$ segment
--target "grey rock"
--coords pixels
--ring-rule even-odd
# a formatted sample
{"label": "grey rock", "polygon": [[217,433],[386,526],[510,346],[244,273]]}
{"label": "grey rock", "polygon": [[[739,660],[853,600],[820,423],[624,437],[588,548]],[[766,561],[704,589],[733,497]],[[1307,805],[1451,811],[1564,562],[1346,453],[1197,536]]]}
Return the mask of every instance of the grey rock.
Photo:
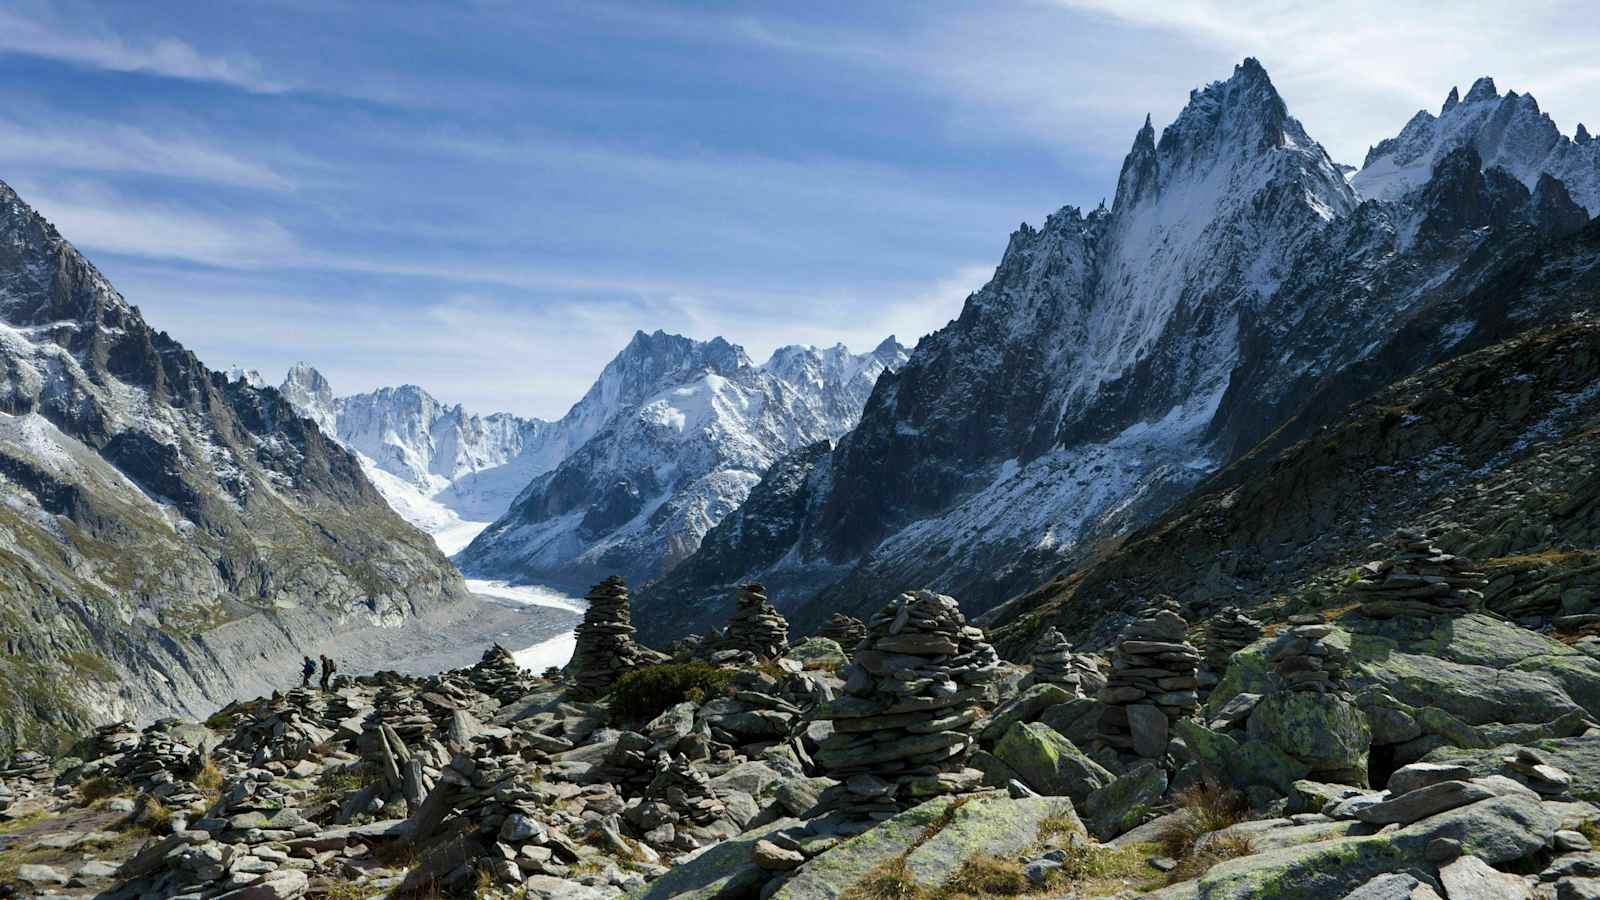
{"label": "grey rock", "polygon": [[1448,781],[1430,785],[1356,811],[1355,818],[1373,824],[1408,824],[1432,815],[1496,796],[1491,792],[1470,782]]}

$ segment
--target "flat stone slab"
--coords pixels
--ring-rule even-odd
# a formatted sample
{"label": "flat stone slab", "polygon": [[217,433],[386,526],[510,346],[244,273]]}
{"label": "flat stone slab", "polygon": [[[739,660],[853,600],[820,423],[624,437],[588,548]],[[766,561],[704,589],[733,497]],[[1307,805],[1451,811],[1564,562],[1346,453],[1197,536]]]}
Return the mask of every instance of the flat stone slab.
{"label": "flat stone slab", "polygon": [[1066,817],[1072,824],[1072,830],[1080,835],[1085,832],[1069,801],[1056,798],[1036,798],[1014,799],[1004,796],[991,796],[970,800],[955,809],[948,824],[906,856],[906,871],[917,884],[928,890],[937,890],[969,859],[981,853],[1003,858],[1012,857],[1037,841],[1040,824],[1050,817]]}

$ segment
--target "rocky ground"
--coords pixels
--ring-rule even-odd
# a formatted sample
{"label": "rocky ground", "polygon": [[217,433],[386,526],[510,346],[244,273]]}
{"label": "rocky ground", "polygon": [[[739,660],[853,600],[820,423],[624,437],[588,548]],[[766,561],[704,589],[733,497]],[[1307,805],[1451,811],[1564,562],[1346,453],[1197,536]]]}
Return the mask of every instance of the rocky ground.
{"label": "rocky ground", "polygon": [[[925,592],[897,596],[857,629],[852,647],[821,637],[795,640],[757,586],[746,587],[726,628],[658,654],[632,644],[625,587],[608,581],[584,619],[585,651],[566,672],[526,673],[499,647],[442,675],[373,674],[228,705],[204,722],[111,723],[80,739],[69,758],[20,753],[0,773],[0,896],[140,898],[606,897],[926,900],[965,897],[1355,898],[1359,900],[1600,897],[1600,638],[1553,638],[1486,610],[1488,579],[1471,560],[1446,554],[1421,533],[1401,533],[1388,543],[1389,556],[1351,562],[1348,605],[1259,625],[1237,620],[1212,634],[1174,602],[1152,602],[1128,621],[1108,657],[1077,652],[1059,633],[1047,633],[1025,665],[1003,661],[951,598]],[[372,649],[401,654],[403,641]]]}

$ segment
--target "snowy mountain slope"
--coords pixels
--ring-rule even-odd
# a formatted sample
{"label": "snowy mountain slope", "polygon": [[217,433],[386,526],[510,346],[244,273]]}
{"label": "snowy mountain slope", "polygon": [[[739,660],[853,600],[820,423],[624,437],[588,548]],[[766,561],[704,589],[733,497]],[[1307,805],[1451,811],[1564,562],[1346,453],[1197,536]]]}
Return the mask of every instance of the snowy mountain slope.
{"label": "snowy mountain slope", "polygon": [[182,346],[149,326],[90,263],[4,184],[0,184],[0,511],[0,628],[6,653],[0,657],[0,758],[21,740],[42,746],[63,733],[79,736],[90,719],[190,708],[217,701],[260,664],[293,653],[296,633],[328,634],[363,625],[392,624],[465,595],[464,583],[429,540],[394,515],[363,476],[354,457],[313,429],[274,392],[212,372]]}
{"label": "snowy mountain slope", "polygon": [[1581,122],[1574,137],[1564,136],[1532,95],[1510,91],[1500,96],[1491,77],[1478,78],[1463,99],[1453,87],[1437,116],[1420,110],[1397,136],[1370,149],[1360,171],[1353,176],[1351,183],[1364,199],[1395,200],[1427,182],[1434,166],[1452,150],[1471,143],[1486,166],[1503,168],[1531,189],[1545,173],[1563,182],[1579,205],[1585,207],[1590,216],[1600,215],[1600,147]]}
{"label": "snowy mountain slope", "polygon": [[[770,466],[791,449],[838,437],[853,425],[878,376],[905,362],[906,351],[890,337],[869,354],[852,355],[842,345],[826,349],[781,347],[766,364],[757,367],[738,348],[718,338],[703,343],[676,336],[640,332],[589,393],[618,405],[637,396],[634,406],[620,410],[558,467],[533,481],[505,514],[457,557],[464,570],[479,575],[580,585],[614,571],[636,581],[654,578],[694,552],[704,535],[742,502]],[[654,392],[638,398],[638,388],[650,383],[641,368],[661,382]],[[674,361],[667,369],[676,377],[661,378],[661,360]]]}
{"label": "snowy mountain slope", "polygon": [[[1249,59],[1229,79],[1201,89],[1158,141],[1147,120],[1124,163],[1113,207],[1084,214],[1070,207],[1015,233],[992,280],[969,298],[959,320],[920,342],[907,366],[880,381],[857,426],[815,470],[800,522],[764,530],[793,536],[792,546],[730,576],[739,562],[759,556],[721,540],[701,551],[722,559],[689,561],[639,597],[634,616],[645,636],[658,641],[705,626],[721,595],[740,580],[755,578],[806,628],[839,608],[860,614],[894,591],[927,586],[953,593],[978,612],[1079,559],[1101,541],[1159,513],[1219,466],[1245,452],[1314,397],[1341,397],[1340,384],[1369,391],[1462,345],[1490,310],[1474,310],[1453,321],[1441,313],[1505,252],[1581,226],[1586,217],[1559,182],[1540,178],[1532,192],[1511,174],[1485,166],[1470,146],[1442,157],[1428,181],[1393,201],[1361,203],[1339,170],[1287,111],[1260,65]],[[1364,367],[1383,333],[1422,322],[1410,359]]]}

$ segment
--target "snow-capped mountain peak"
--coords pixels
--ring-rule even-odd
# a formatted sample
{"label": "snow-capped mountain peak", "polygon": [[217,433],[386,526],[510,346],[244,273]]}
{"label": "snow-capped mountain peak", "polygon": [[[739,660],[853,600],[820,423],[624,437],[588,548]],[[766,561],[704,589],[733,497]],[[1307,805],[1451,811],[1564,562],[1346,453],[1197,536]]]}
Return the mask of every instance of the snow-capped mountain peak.
{"label": "snow-capped mountain peak", "polygon": [[1395,200],[1422,186],[1431,176],[1434,166],[1460,146],[1472,144],[1484,168],[1503,168],[1532,190],[1544,173],[1563,181],[1574,200],[1593,216],[1600,213],[1600,145],[1595,144],[1581,123],[1573,139],[1565,136],[1532,95],[1510,91],[1500,94],[1492,78],[1480,76],[1462,98],[1453,87],[1437,115],[1420,110],[1394,138],[1387,139],[1370,149],[1360,171],[1350,181],[1363,199]]}
{"label": "snow-capped mountain peak", "polygon": [[741,348],[720,338],[702,342],[659,332],[636,334],[568,417],[585,426],[605,416],[600,428],[559,466],[532,482],[507,513],[461,554],[460,565],[473,574],[540,578],[574,585],[601,573],[620,572],[633,579],[656,577],[693,552],[706,532],[742,502],[764,473],[789,450],[836,438],[854,426],[880,374],[905,362],[906,350],[891,338],[867,354],[852,354],[843,344],[822,348],[795,345],[778,348],[766,363],[754,366]]}

